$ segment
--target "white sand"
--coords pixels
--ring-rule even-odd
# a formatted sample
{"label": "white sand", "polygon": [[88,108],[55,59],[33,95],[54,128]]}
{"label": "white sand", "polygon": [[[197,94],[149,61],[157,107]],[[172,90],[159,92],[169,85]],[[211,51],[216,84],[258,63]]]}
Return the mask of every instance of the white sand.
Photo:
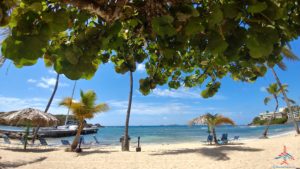
{"label": "white sand", "polygon": [[[300,168],[300,136],[294,136],[294,134],[291,134],[269,139],[262,139],[242,141],[238,142],[234,145],[216,146],[205,145],[202,143],[186,143],[163,145],[142,145],[142,152],[136,153],[134,147],[131,147],[131,152],[120,152],[120,146],[111,147],[101,146],[96,148],[84,149],[84,152],[80,154],[69,152],[64,152],[64,148],[54,149],[40,149],[35,148],[31,149],[27,152],[22,152],[20,147],[14,150],[8,150],[2,145],[0,149],[0,168],[40,169],[129,169],[270,169],[276,167],[296,167]],[[295,160],[288,160],[289,165],[280,165],[281,159],[277,160],[273,159],[283,151],[284,144],[287,148],[287,152],[294,156]]]}

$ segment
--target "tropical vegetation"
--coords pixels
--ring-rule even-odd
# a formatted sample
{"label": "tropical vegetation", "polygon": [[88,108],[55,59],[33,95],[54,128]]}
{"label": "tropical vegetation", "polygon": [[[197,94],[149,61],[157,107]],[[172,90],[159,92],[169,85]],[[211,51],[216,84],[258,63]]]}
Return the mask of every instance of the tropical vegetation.
{"label": "tropical vegetation", "polygon": [[104,103],[97,104],[95,103],[97,99],[96,94],[94,91],[91,90],[84,93],[82,90],[80,93],[81,98],[80,102],[75,102],[72,98],[68,97],[64,99],[60,102],[60,105],[68,107],[72,112],[75,117],[79,122],[79,123],[76,135],[71,145],[71,150],[73,151],[77,148],[80,138],[81,131],[83,130],[85,124],[84,123],[85,119],[89,119],[93,118],[96,113],[98,113],[108,111],[108,105]]}
{"label": "tropical vegetation", "polygon": [[[297,0],[281,1],[267,0],[263,1],[247,0],[243,1],[237,0],[226,1],[222,0],[149,0],[145,1],[139,0],[130,1],[88,0],[1,0],[0,5],[0,26],[9,32],[2,44],[1,51],[3,56],[2,60],[9,59],[18,67],[34,65],[41,57],[47,66],[52,66],[58,74],[63,74],[71,80],[92,78],[100,65],[111,61],[115,66],[115,72],[123,74],[130,72],[130,80],[138,64],[142,63],[146,65],[147,76],[139,80],[141,93],[146,95],[157,86],[167,84],[171,88],[177,89],[181,86],[188,87],[206,86],[201,95],[205,98],[212,97],[220,88],[222,78],[228,75],[234,80],[252,82],[265,75],[266,71],[282,61],[289,42],[297,39],[300,34],[300,7]],[[128,129],[132,98],[132,85],[131,85],[125,126],[124,138],[128,137]],[[127,151],[128,139],[124,139],[123,149]],[[295,122],[295,128],[298,133],[299,129]],[[276,78],[280,87],[279,80]]]}
{"label": "tropical vegetation", "polygon": [[210,134],[212,134],[214,142],[218,145],[219,144],[218,141],[216,131],[216,127],[220,125],[225,124],[235,125],[234,121],[231,119],[218,114],[212,114],[209,113],[205,114],[193,119],[189,122],[189,125],[202,124],[204,124],[208,126],[208,130]]}
{"label": "tropical vegetation", "polygon": [[[275,114],[278,110],[279,103],[278,99],[282,93],[282,91],[281,87],[279,87],[278,83],[273,83],[269,85],[270,86],[266,88],[267,91],[270,95],[264,99],[264,104],[268,104],[268,102],[272,99],[274,99],[276,104],[275,103],[275,108],[272,117],[268,119],[268,122],[266,124],[266,128],[264,132],[263,133],[263,138],[267,138],[267,134],[271,123],[275,117]],[[283,91],[287,92],[287,85],[282,85]],[[288,103],[294,103],[294,101],[290,99],[288,99]],[[279,122],[283,121],[285,120],[279,120]]]}
{"label": "tropical vegetation", "polygon": [[287,116],[283,116],[282,118],[272,118],[270,122],[268,121],[270,120],[265,119],[261,120],[263,119],[260,119],[260,117],[255,117],[252,121],[250,125],[268,125],[269,122],[269,125],[284,124],[287,122],[288,118]]}

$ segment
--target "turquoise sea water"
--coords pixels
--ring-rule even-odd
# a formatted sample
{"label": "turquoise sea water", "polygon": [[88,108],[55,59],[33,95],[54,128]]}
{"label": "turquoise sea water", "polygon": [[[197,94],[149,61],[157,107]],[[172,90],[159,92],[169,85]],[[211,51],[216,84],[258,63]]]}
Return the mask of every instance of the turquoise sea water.
{"label": "turquoise sea water", "polygon": [[[140,135],[142,144],[167,144],[185,142],[194,142],[205,141],[207,137],[207,131],[208,131],[206,126],[191,126],[193,127],[185,126],[179,126],[175,125],[173,126],[133,126],[129,128],[129,132],[131,139],[132,144],[136,144],[138,135],[139,137]],[[218,137],[221,137],[222,133],[228,133],[229,139],[239,135],[241,139],[248,139],[259,138],[266,126],[241,126],[220,126],[216,129]],[[122,136],[124,132],[124,127],[112,126],[100,128],[96,136],[100,140],[102,144],[109,145],[115,145],[120,144],[119,141],[120,136]],[[289,124],[287,125],[274,125],[270,127],[269,134],[271,136],[283,134],[290,131],[294,130],[293,124]],[[51,143],[55,144],[59,144],[61,139],[67,139],[71,141],[74,137],[69,137],[65,138],[56,138],[58,139],[50,138],[46,140]],[[96,134],[91,135],[84,135],[86,141],[94,141],[92,136]],[[0,126],[0,129],[20,129],[20,128],[4,126]]]}

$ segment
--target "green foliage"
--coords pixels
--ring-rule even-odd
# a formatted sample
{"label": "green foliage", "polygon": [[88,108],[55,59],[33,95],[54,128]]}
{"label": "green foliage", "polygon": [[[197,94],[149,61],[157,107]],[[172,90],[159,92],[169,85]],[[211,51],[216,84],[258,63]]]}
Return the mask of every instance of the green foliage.
{"label": "green foliage", "polygon": [[252,122],[251,124],[254,125],[263,125],[267,124],[267,120],[262,120],[258,117],[255,117]]}
{"label": "green foliage", "polygon": [[271,122],[271,124],[285,124],[287,122],[288,118],[286,117],[281,118],[273,119]]}
{"label": "green foliage", "polygon": [[253,13],[259,13],[263,11],[268,8],[268,4],[267,6],[266,2],[257,2],[257,3],[250,5],[249,6],[247,10],[248,12]]}
{"label": "green foliage", "polygon": [[115,66],[115,71],[122,74],[135,71],[138,63],[146,63],[147,76],[140,80],[140,91],[146,95],[158,85],[168,84],[170,88],[189,87],[204,85],[208,87],[200,94],[207,98],[215,94],[220,86],[220,79],[228,75],[235,80],[252,82],[266,74],[266,65],[272,67],[282,61],[282,54],[292,56],[284,47],[291,41],[296,39],[300,33],[300,10],[296,0],[284,1],[243,1],[237,0],[225,1],[221,0],[185,1],[176,0],[166,4],[165,1],[156,1],[149,4],[150,1],[132,1],[109,3],[105,1],[98,1],[91,6],[89,1],[27,0],[19,0],[11,1],[5,0],[0,2],[0,27],[9,27],[11,33],[4,41],[1,48],[3,56],[13,61],[16,66],[21,67],[35,64],[41,57],[47,66],[53,66],[55,70],[73,80],[82,78],[91,79],[100,65],[111,61]]}
{"label": "green foliage", "polygon": [[[258,117],[255,117],[252,122],[251,124],[254,125],[267,125],[268,121],[269,120],[262,120]],[[279,118],[273,119],[271,120],[271,124],[284,124],[286,123],[288,119],[287,117],[282,117],[284,118]]]}

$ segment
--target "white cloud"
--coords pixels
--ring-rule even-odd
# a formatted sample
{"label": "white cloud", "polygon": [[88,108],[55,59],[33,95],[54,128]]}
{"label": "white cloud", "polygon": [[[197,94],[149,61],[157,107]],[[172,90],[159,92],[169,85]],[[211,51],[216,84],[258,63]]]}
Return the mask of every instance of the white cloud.
{"label": "white cloud", "polygon": [[27,82],[30,83],[36,83],[37,81],[33,79],[28,79]]}
{"label": "white cloud", "polygon": [[261,88],[260,86],[260,91],[263,92],[267,92],[266,87],[262,86]]}
{"label": "white cloud", "polygon": [[56,75],[57,73],[53,70],[52,69],[48,71],[49,74]]}
{"label": "white cloud", "polygon": [[[8,97],[0,96],[0,112],[5,112],[9,111],[18,110],[26,108],[35,108],[43,111],[46,107],[49,98],[24,98]],[[58,104],[61,99],[54,99],[49,110],[50,113],[57,114],[66,114],[67,110],[66,108],[59,106],[58,105]]]}
{"label": "white cloud", "polygon": [[[36,85],[36,87],[38,87],[46,89],[52,88],[54,87],[56,82],[56,78],[54,78],[42,77],[40,80],[30,79],[27,80],[28,83],[31,83]],[[69,86],[69,84],[61,82],[59,82],[59,86],[61,87],[65,87]]]}
{"label": "white cloud", "polygon": [[[204,113],[208,111],[216,110],[216,108],[212,107],[198,107],[176,102],[170,103],[149,103],[139,102],[135,102],[133,103],[132,104],[131,112],[132,114],[141,115],[163,115],[174,114],[172,115],[179,114],[185,114],[200,113]],[[126,101],[121,101],[111,100],[113,101],[108,101],[110,109],[111,112],[119,114],[124,114],[127,112],[127,108],[128,102]]]}
{"label": "white cloud", "polygon": [[[161,89],[157,88],[155,89],[154,89],[150,95],[150,96],[163,97],[177,98],[194,99],[203,99],[200,94],[202,92],[198,90],[195,90],[187,88],[181,88],[174,90],[176,89]],[[218,100],[222,100],[226,99],[226,97],[221,95],[216,94],[216,95],[209,99]]]}
{"label": "white cloud", "polygon": [[157,88],[152,91],[152,95],[157,96],[163,97],[180,98],[199,98],[201,97],[199,93],[200,92],[193,92],[187,89],[182,88],[176,89],[178,90],[170,89],[161,89]]}
{"label": "white cloud", "polygon": [[145,66],[145,64],[138,64],[137,67],[137,71],[141,72],[145,72],[146,71]]}

